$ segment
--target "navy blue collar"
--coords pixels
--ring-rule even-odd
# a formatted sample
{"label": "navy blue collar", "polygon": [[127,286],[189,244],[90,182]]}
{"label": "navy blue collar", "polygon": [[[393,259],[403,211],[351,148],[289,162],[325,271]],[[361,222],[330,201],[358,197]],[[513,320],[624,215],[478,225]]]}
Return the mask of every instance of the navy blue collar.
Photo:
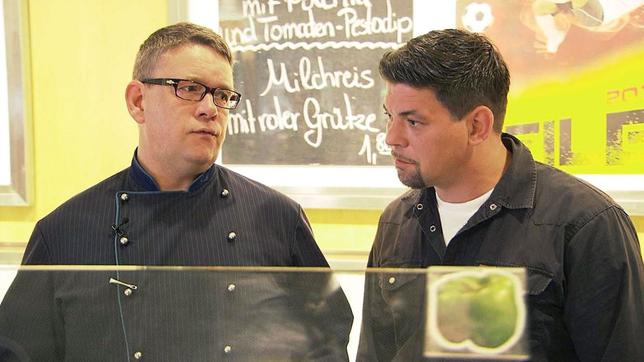
{"label": "navy blue collar", "polygon": [[[161,191],[157,183],[144,169],[138,161],[137,156],[137,150],[135,150],[134,155],[132,159],[130,171],[130,175],[134,181],[146,191]],[[187,192],[194,192],[198,190],[208,183],[213,177],[215,170],[215,163],[210,168],[196,177],[190,186]]]}

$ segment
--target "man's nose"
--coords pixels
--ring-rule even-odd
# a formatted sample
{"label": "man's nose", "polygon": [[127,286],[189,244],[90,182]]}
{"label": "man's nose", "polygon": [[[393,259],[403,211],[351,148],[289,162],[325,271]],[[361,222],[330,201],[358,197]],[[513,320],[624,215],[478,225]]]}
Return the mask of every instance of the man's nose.
{"label": "man's nose", "polygon": [[206,119],[211,119],[217,116],[219,110],[218,109],[214,102],[214,98],[211,93],[207,93],[204,97],[199,103],[197,110],[198,116],[208,118]]}
{"label": "man's nose", "polygon": [[385,143],[391,147],[400,146],[404,146],[404,139],[401,128],[400,121],[392,120],[387,121]]}

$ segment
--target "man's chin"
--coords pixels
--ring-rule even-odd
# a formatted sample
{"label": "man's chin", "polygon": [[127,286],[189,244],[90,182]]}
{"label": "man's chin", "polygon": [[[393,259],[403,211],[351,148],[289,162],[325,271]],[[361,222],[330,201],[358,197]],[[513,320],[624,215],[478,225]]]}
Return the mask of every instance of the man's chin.
{"label": "man's chin", "polygon": [[413,189],[421,189],[426,187],[426,186],[423,180],[417,175],[406,175],[399,171],[398,173],[398,177],[402,184]]}

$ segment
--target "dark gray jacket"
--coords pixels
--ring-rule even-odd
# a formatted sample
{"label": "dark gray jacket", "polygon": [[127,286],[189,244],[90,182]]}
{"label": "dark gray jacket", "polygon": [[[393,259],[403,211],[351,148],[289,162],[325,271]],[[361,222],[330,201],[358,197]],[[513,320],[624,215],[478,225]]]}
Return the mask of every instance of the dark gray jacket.
{"label": "dark gray jacket", "polygon": [[[644,269],[636,232],[628,216],[612,199],[592,186],[552,167],[534,161],[528,149],[515,137],[505,134],[501,138],[512,154],[512,161],[490,197],[445,247],[433,188],[409,191],[390,204],[382,215],[368,263],[369,267],[398,268],[423,268],[434,265],[497,266],[526,267],[528,275],[529,336],[531,359],[537,361],[644,361]],[[390,279],[395,273],[373,273],[366,278],[363,321],[358,361],[407,361],[422,360],[425,313],[425,279],[422,274],[400,274]]]}

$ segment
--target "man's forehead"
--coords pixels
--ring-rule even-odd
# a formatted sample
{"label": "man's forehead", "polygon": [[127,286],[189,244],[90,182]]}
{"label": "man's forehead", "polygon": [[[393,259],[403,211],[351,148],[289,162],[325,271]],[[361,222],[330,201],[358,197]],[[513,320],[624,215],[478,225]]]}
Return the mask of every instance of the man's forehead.
{"label": "man's forehead", "polygon": [[193,56],[197,57],[197,51],[205,51],[213,53],[216,57],[221,59],[228,63],[224,55],[222,54],[216,49],[210,46],[199,43],[189,42],[177,45],[166,50],[159,54],[159,58],[172,58],[184,56],[188,57]]}
{"label": "man's forehead", "polygon": [[228,62],[225,57],[211,47],[199,44],[188,44],[169,50],[162,54],[158,59],[155,66],[155,73],[162,72],[170,72],[174,74],[155,74],[158,76],[166,76],[181,77],[192,80],[196,80],[207,84],[215,81],[219,82],[232,83],[232,67]]}
{"label": "man's forehead", "polygon": [[392,109],[388,109],[386,105],[387,104],[383,104],[383,109],[386,113],[397,116],[404,117],[416,116],[419,115],[419,111],[413,106],[405,106],[407,105],[399,106],[392,106]]}

